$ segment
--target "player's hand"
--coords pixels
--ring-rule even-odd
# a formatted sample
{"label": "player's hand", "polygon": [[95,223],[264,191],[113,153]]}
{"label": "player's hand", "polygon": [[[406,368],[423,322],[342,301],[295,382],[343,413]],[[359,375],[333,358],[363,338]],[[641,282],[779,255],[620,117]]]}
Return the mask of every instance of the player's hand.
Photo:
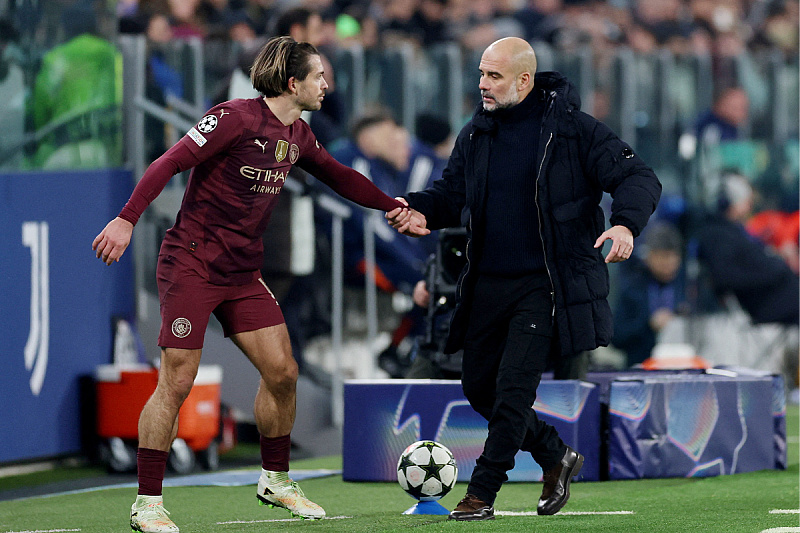
{"label": "player's hand", "polygon": [[633,251],[633,236],[631,230],[624,226],[618,225],[609,229],[599,236],[593,248],[600,248],[606,240],[612,240],[613,244],[611,250],[605,259],[605,263],[614,263],[627,260],[631,255]]}
{"label": "player's hand", "polygon": [[[390,225],[399,232],[405,235],[413,237],[421,237],[430,234],[430,230],[426,228],[427,222],[424,215],[413,209],[407,208],[397,208],[387,213],[385,217]],[[398,197],[396,199],[406,206],[408,205],[404,198]]]}
{"label": "player's hand", "polygon": [[114,262],[118,262],[120,258],[130,243],[133,229],[133,225],[129,222],[118,217],[108,223],[98,236],[94,240],[92,244],[92,249],[96,251],[96,257],[101,259],[106,265],[110,265]]}

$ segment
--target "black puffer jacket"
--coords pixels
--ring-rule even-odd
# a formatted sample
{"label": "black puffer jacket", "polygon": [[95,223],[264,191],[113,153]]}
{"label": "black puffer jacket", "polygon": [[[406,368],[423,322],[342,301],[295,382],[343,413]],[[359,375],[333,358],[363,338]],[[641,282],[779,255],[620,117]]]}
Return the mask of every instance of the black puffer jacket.
{"label": "black puffer jacket", "polygon": [[[653,171],[603,123],[580,111],[580,100],[576,89],[559,73],[545,72],[536,75],[534,88],[527,98],[539,98],[545,107],[537,158],[541,163],[537,179],[536,205],[530,207],[531,216],[539,216],[547,269],[553,285],[556,324],[563,356],[609,344],[613,332],[611,311],[607,299],[609,290],[608,271],[601,251],[592,247],[605,228],[604,217],[599,204],[604,190],[613,196],[611,224],[627,226],[636,237],[645,226],[660,197],[661,186]],[[462,348],[476,276],[473,266],[480,255],[484,237],[487,175],[496,122],[491,114],[479,108],[460,133],[443,176],[430,188],[407,196],[408,204],[425,215],[430,229],[465,226],[469,229],[468,262],[459,280],[458,301],[445,351],[451,353]]]}

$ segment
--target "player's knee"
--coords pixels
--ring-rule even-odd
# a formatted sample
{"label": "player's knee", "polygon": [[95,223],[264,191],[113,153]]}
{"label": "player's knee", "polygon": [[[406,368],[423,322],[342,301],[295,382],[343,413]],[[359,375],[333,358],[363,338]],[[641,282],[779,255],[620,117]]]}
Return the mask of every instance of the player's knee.
{"label": "player's knee", "polygon": [[188,396],[191,391],[194,381],[194,376],[189,374],[178,374],[164,384],[159,384],[163,394],[173,403],[182,404]]}
{"label": "player's knee", "polygon": [[295,391],[299,372],[297,363],[292,359],[280,368],[270,377],[271,387],[274,391],[281,393],[290,393]]}

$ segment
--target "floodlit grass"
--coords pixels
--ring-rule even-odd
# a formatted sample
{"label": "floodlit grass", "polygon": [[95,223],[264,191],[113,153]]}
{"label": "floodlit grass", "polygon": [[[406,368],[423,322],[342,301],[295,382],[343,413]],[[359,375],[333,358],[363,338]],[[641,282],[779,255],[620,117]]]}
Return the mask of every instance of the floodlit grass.
{"label": "floodlit grass", "polygon": [[[308,496],[323,506],[331,517],[347,516],[339,520],[263,522],[289,519],[287,511],[257,506],[253,487],[186,487],[166,489],[165,503],[182,532],[240,532],[309,530],[353,533],[387,531],[466,531],[629,532],[758,532],[772,528],[800,527],[800,514],[770,514],[773,509],[798,509],[800,500],[798,489],[798,408],[789,409],[788,433],[791,437],[788,471],[767,471],[699,479],[669,479],[572,484],[572,499],[561,513],[604,511],[634,511],[629,515],[587,515],[561,514],[549,517],[529,516],[500,516],[492,523],[470,524],[447,522],[444,516],[409,516],[400,514],[415,502],[394,483],[344,483],[339,476],[303,481],[301,485]],[[0,502],[0,533],[23,531],[79,530],[83,533],[104,533],[127,530],[128,510],[135,496],[135,489],[108,489],[88,493]],[[496,508],[503,511],[533,511],[541,489],[540,484],[516,483],[505,485],[498,497]],[[340,457],[295,461],[293,468],[341,468]],[[450,510],[463,495],[465,485],[459,484],[441,503]]]}

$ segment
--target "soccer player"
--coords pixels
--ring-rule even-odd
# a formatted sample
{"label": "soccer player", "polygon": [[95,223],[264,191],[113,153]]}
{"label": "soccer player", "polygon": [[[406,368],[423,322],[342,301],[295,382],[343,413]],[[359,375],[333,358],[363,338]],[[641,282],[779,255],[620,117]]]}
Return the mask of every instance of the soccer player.
{"label": "soccer player", "polygon": [[320,57],[313,45],[278,36],[263,46],[251,69],[251,82],[264,97],[232,100],[214,107],[175,145],[150,165],[117,218],[108,223],[92,244],[98,258],[108,265],[120,259],[131,239],[133,227],[146,208],[176,173],[193,168],[176,222],[163,238],[157,268],[162,324],[158,342],[163,351],[157,388],[143,409],[139,419],[138,496],[131,510],[130,524],[133,530],[148,533],[171,533],[179,531],[162,504],[162,485],[168,452],[178,429],[177,413],[191,389],[200,362],[205,330],[212,311],[219,320],[225,332],[259,371],[261,378],[253,409],[260,436],[262,467],[257,496],[261,503],[288,509],[294,515],[315,520],[325,517],[325,510],[307,498],[288,474],[291,430],[294,422],[298,367],[291,353],[289,337],[280,307],[259,273],[263,252],[261,237],[290,168],[295,164],[330,186],[337,193],[363,206],[388,211],[412,223],[412,214],[397,201],[385,195],[364,176],[334,160],[316,140],[307,123],[300,119],[301,111],[319,110],[327,87]]}

